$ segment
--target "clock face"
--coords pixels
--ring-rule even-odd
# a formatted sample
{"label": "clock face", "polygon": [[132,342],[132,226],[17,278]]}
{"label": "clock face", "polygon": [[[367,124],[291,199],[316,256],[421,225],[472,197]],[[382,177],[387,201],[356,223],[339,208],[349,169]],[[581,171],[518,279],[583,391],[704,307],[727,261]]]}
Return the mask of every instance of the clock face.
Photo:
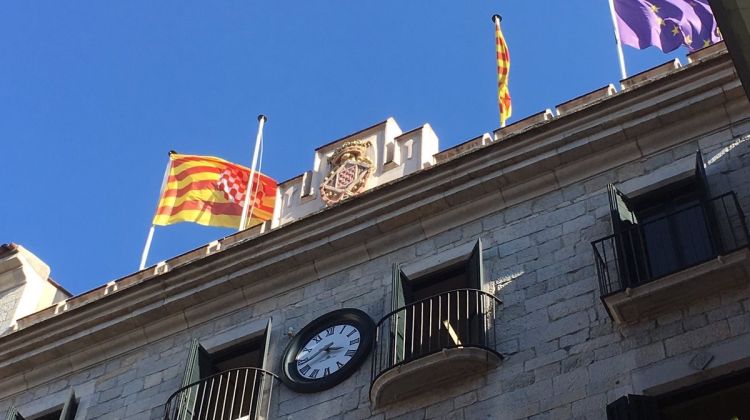
{"label": "clock face", "polygon": [[326,314],[312,321],[298,332],[291,341],[284,352],[282,362],[282,379],[289,388],[299,392],[316,392],[335,386],[356,371],[366,358],[372,346],[374,331],[374,323],[366,313],[357,309],[341,309]]}
{"label": "clock face", "polygon": [[296,358],[297,370],[304,378],[315,379],[327,376],[337,371],[349,363],[356,354],[361,342],[360,332],[354,325],[346,324],[340,324],[329,327],[312,337],[299,352]]}

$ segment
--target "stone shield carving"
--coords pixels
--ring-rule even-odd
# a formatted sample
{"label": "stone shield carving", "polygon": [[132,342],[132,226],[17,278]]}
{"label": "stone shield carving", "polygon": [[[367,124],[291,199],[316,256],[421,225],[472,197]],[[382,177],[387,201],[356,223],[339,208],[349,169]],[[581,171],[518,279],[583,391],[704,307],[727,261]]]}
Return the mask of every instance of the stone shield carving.
{"label": "stone shield carving", "polygon": [[348,141],[338,148],[329,159],[331,170],[320,185],[321,198],[326,205],[331,205],[358,194],[364,190],[372,168],[372,163],[366,155],[371,144],[369,141]]}

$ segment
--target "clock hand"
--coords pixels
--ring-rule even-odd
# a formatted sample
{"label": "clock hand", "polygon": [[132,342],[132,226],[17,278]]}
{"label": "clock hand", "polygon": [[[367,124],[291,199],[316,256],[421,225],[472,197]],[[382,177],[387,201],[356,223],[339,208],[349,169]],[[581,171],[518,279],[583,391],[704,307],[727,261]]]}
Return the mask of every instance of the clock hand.
{"label": "clock hand", "polygon": [[308,364],[316,357],[322,352],[325,350],[327,351],[333,344],[333,342],[330,343],[318,349],[317,350],[313,355],[307,358],[307,362]]}

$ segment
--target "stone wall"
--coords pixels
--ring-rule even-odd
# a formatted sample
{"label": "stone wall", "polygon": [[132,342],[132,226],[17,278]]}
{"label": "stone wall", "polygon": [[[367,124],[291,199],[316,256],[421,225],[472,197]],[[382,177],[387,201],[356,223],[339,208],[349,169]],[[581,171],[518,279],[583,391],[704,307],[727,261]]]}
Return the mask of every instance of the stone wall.
{"label": "stone wall", "polygon": [[[707,163],[707,173],[714,193],[735,190],[746,212],[750,207],[750,125],[745,125],[690,141],[640,161],[632,162],[582,182],[517,205],[352,268],[309,283],[303,287],[192,328],[109,361],[13,396],[12,402],[27,414],[61,403],[72,386],[80,400],[79,418],[160,419],[165,401],[180,385],[191,338],[207,339],[272,317],[274,325],[269,356],[278,372],[278,359],[289,340],[285,332],[298,330],[315,317],[336,308],[357,306],[377,320],[390,308],[391,263],[417,260],[483,238],[485,274],[492,279],[497,295],[504,303],[496,325],[500,351],[506,358],[500,367],[487,373],[470,377],[434,392],[372,411],[369,402],[370,369],[368,363],[344,383],[321,393],[299,394],[277,385],[272,408],[273,418],[306,419],[333,417],[347,419],[372,418],[567,418],[603,419],[606,404],[627,393],[643,392],[641,376],[698,351],[750,338],[750,293],[747,289],[720,292],[688,307],[627,327],[613,325],[600,300],[590,242],[611,233],[606,185],[642,176],[691,154],[700,146]],[[8,407],[12,399],[0,401],[0,412]]]}
{"label": "stone wall", "polygon": [[0,332],[6,331],[11,325],[14,320],[14,316],[23,292],[23,286],[19,286],[14,288],[0,292]]}

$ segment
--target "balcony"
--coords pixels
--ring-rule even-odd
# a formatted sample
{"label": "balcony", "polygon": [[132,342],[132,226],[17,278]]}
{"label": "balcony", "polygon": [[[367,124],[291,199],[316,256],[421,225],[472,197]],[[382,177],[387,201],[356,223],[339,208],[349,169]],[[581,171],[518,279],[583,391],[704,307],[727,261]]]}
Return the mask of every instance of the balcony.
{"label": "balcony", "polygon": [[748,231],[744,214],[734,193],[732,192],[710,199],[702,200],[680,207],[674,211],[631,224],[614,234],[592,243],[602,299],[608,312],[615,322],[625,324],[684,306],[690,301],[702,298],[717,291],[745,284],[750,281],[750,252],[748,248]]}
{"label": "balcony", "polygon": [[375,408],[421,392],[434,389],[435,385],[496,367],[503,358],[495,349],[496,343],[494,324],[498,306],[502,303],[494,296],[477,289],[457,289],[420,300],[393,311],[380,320],[377,325],[373,359],[370,397]]}
{"label": "balcony", "polygon": [[205,378],[182,388],[170,396],[165,408],[164,420],[251,420],[268,418],[274,382],[277,378],[276,374],[257,368],[238,368],[224,371]]}

